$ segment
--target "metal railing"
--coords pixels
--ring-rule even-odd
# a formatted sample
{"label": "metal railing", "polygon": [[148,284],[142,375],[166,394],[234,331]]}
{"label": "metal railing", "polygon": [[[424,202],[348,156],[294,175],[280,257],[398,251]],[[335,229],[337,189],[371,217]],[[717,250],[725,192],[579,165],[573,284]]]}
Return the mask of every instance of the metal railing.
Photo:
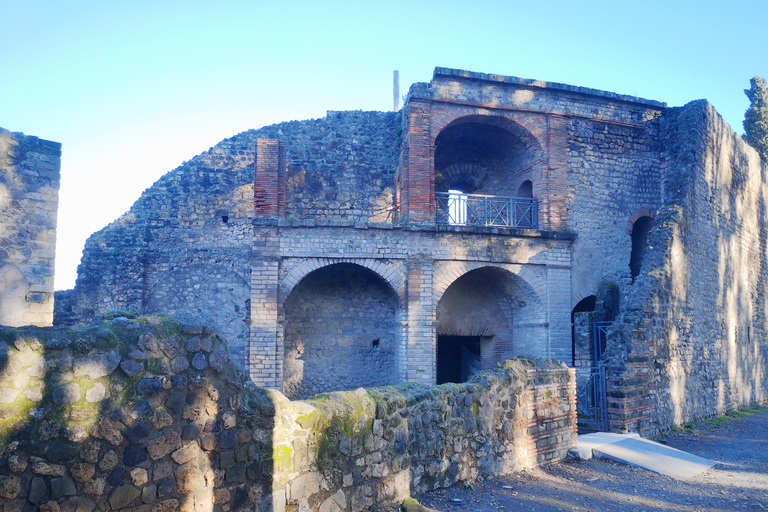
{"label": "metal railing", "polygon": [[469,194],[453,192],[437,192],[436,197],[436,223],[463,226],[501,226],[536,229],[538,225],[537,200],[530,198],[525,198]]}

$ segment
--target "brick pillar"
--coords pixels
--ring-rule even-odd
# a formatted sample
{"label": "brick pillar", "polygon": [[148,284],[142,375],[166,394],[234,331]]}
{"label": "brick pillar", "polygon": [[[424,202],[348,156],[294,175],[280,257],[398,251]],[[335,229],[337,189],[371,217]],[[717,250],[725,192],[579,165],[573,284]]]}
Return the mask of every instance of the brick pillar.
{"label": "brick pillar", "polygon": [[407,115],[399,179],[400,185],[400,213],[405,222],[426,223],[434,223],[435,219],[434,174],[434,150],[431,145],[430,128],[430,103],[417,100],[413,100],[408,103]]}
{"label": "brick pillar", "polygon": [[279,245],[276,227],[256,227],[254,233],[251,269],[251,324],[248,363],[251,379],[260,387],[282,390],[283,347],[278,338],[278,276],[279,264],[278,255]]}
{"label": "brick pillar", "polygon": [[544,219],[540,211],[540,222],[545,229],[556,230],[565,230],[567,226],[566,198],[567,194],[567,169],[566,165],[568,120],[564,117],[555,115],[548,115],[548,131],[549,161],[546,179],[546,206],[543,213]]}
{"label": "brick pillar", "polygon": [[405,341],[405,371],[402,380],[431,384],[435,383],[436,355],[435,336],[434,307],[432,295],[432,274],[433,260],[423,254],[408,260],[407,265],[406,313],[407,323],[407,335]]}
{"label": "brick pillar", "polygon": [[553,248],[546,269],[547,302],[548,320],[548,344],[546,357],[571,364],[572,356],[571,307],[571,261],[570,246],[564,244]]}
{"label": "brick pillar", "polygon": [[274,139],[257,139],[256,146],[256,155],[254,183],[254,203],[256,215],[262,217],[283,218],[285,214],[285,180],[286,152],[284,143]]}

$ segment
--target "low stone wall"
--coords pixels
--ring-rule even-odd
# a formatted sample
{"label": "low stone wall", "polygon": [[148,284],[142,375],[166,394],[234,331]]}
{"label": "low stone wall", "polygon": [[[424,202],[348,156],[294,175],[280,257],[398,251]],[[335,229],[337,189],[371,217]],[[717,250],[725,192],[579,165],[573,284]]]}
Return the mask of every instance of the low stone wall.
{"label": "low stone wall", "polygon": [[516,360],[497,370],[478,375],[471,383],[430,386],[412,384],[322,395],[308,401],[291,401],[277,391],[259,390],[229,358],[227,348],[209,329],[165,319],[144,318],[137,320],[120,319],[73,329],[5,329],[0,331],[0,477],[0,505],[3,511],[28,509],[93,511],[124,510],[154,512],[181,510],[287,510],[358,511],[384,506],[424,491],[511,472],[563,457],[575,442],[575,380],[573,371],[551,362]]}

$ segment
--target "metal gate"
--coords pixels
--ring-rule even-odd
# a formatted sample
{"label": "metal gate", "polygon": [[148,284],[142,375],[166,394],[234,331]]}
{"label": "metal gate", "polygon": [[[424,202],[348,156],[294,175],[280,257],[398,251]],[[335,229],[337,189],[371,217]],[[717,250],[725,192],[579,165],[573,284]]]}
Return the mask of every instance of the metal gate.
{"label": "metal gate", "polygon": [[605,349],[606,332],[610,322],[597,322],[593,323],[593,335],[592,339],[593,357],[592,366],[588,377],[577,386],[577,398],[578,426],[583,429],[602,431],[608,431],[607,398],[605,372],[605,368],[599,365],[599,359]]}
{"label": "metal gate", "polygon": [[577,399],[578,425],[580,429],[585,429],[601,431],[608,431],[607,405],[605,379],[605,367],[592,367],[588,379],[577,387]]}

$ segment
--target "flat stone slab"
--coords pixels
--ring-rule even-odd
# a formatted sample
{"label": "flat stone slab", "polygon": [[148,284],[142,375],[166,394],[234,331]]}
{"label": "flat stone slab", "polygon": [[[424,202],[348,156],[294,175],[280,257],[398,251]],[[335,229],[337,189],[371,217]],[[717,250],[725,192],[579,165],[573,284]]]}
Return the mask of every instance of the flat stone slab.
{"label": "flat stone slab", "polygon": [[716,462],[642,438],[637,434],[594,433],[578,436],[578,447],[572,451],[575,457],[584,459],[593,458],[607,460],[639,467],[678,479],[687,479],[697,475],[714,466]]}

